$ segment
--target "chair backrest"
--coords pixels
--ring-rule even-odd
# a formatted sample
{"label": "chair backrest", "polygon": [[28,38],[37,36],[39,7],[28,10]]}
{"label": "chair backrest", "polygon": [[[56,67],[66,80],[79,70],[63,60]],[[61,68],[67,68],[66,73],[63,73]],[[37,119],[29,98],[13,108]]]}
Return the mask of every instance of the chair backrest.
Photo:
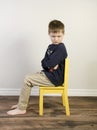
{"label": "chair backrest", "polygon": [[65,90],[67,91],[68,83],[68,72],[69,60],[67,57],[65,60],[65,62],[64,75],[64,81],[63,85]]}

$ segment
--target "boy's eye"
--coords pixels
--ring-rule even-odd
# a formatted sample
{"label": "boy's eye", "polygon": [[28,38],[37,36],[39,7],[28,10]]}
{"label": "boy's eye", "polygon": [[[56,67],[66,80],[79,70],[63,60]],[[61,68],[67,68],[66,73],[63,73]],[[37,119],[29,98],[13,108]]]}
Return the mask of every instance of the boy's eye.
{"label": "boy's eye", "polygon": [[62,37],[60,36],[51,36],[54,37]]}

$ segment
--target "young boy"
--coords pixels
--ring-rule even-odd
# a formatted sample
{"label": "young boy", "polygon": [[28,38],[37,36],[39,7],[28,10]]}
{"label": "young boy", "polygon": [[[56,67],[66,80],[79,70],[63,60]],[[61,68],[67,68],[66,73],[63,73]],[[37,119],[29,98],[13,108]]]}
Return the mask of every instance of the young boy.
{"label": "young boy", "polygon": [[50,44],[49,45],[46,52],[44,57],[41,61],[41,64],[43,68],[40,72],[32,73],[27,74],[24,79],[24,85],[21,91],[21,93],[19,99],[18,104],[12,106],[11,109],[14,109],[9,111],[6,113],[10,115],[25,114],[26,112],[26,110],[28,105],[31,89],[34,86],[41,86],[39,85],[46,86],[53,86],[57,87],[58,85],[62,85],[64,81],[64,71],[65,59],[67,56],[67,52],[64,43],[62,43],[62,41],[64,34],[64,25],[61,21],[57,20],[54,20],[50,22],[48,26],[48,33],[50,37],[52,43]]}

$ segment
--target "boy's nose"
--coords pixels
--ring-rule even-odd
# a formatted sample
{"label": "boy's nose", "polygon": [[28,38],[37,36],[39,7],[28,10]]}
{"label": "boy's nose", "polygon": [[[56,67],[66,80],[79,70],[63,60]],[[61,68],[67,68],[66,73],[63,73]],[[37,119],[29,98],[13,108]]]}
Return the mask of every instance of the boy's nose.
{"label": "boy's nose", "polygon": [[59,38],[55,37],[55,41],[59,40],[57,39]]}

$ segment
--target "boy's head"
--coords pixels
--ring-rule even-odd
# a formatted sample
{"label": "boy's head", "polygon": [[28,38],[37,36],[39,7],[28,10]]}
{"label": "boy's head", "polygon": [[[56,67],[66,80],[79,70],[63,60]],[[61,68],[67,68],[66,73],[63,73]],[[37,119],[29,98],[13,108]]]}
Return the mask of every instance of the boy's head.
{"label": "boy's head", "polygon": [[54,20],[50,22],[48,26],[48,33],[53,44],[57,44],[61,43],[64,35],[64,25],[61,21],[57,20]]}

